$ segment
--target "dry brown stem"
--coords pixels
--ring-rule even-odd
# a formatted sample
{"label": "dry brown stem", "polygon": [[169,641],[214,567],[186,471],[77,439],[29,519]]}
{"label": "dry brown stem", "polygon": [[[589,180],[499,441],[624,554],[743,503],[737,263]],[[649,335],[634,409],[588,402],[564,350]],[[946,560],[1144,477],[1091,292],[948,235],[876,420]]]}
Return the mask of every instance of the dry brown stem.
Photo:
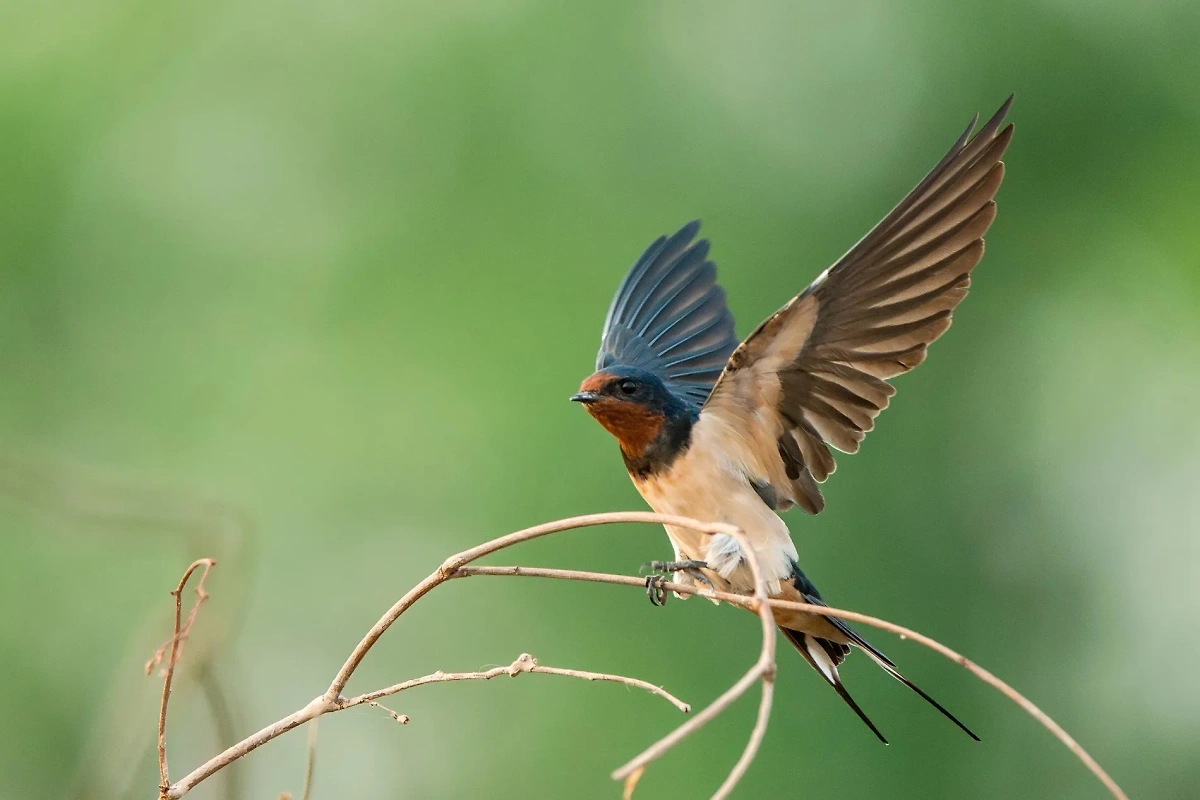
{"label": "dry brown stem", "polygon": [[[957,664],[1000,692],[1028,713],[1077,756],[1080,760],[1117,800],[1128,800],[1127,795],[1085,749],[1058,724],[1030,700],[989,671],[941,643],[916,631],[879,618],[851,611],[790,601],[771,599],[768,604],[774,608],[812,612],[863,624],[892,633],[903,639],[911,640],[940,654]],[[537,577],[642,587],[645,579],[606,573],[514,566],[463,566],[455,577],[490,576]],[[752,610],[752,600],[744,596],[673,583],[663,583],[662,588],[681,594],[698,594]]]}
{"label": "dry brown stem", "polygon": [[314,718],[309,724],[309,730],[306,757],[306,767],[302,793],[302,800],[310,800],[315,770],[319,718]]}
{"label": "dry brown stem", "polygon": [[[519,666],[524,656],[509,666],[477,673],[437,673],[349,699],[343,697],[341,692],[374,644],[407,609],[437,586],[451,579],[479,575],[539,577],[644,587],[643,578],[590,572],[520,567],[473,567],[471,562],[512,545],[557,532],[613,523],[648,523],[673,525],[708,533],[726,533],[738,539],[755,575],[756,591],[753,597],[725,593],[673,583],[663,583],[665,589],[681,594],[702,594],[758,613],[763,626],[763,644],[758,658],[747,673],[707,708],[616,771],[613,778],[624,781],[625,798],[629,798],[647,765],[727,708],[756,682],[762,682],[762,693],[757,720],[745,750],[713,798],[725,798],[747,770],[763,739],[771,708],[775,670],[775,635],[772,608],[786,608],[846,619],[889,631],[935,650],[971,672],[1018,704],[1069,748],[1118,800],[1128,800],[1119,787],[1083,748],[1040,709],[998,678],[949,648],[917,632],[874,617],[827,607],[768,599],[753,552],[740,531],[732,526],[646,512],[615,512],[559,520],[509,534],[450,557],[389,609],[361,640],[324,693],[300,709],[231,746],[168,787],[164,759],[162,799],[177,800],[208,777],[267,742],[319,716],[361,704],[377,705],[378,698],[426,683],[478,679],[527,671],[583,677],[589,680],[615,680],[652,691],[682,705],[659,688],[631,678],[540,667],[530,658],[531,665]],[[165,693],[162,718],[165,725]]]}
{"label": "dry brown stem", "polygon": [[509,665],[493,668],[485,671],[450,673],[440,671],[348,699],[344,698],[338,702],[338,710],[362,704],[376,705],[389,711],[397,721],[408,722],[407,716],[396,714],[376,702],[379,698],[392,695],[418,686],[434,683],[473,680],[489,680],[504,675],[515,677],[524,673],[531,673],[566,676],[591,681],[615,682],[642,689],[666,699],[682,712],[690,713],[690,705],[680,700],[659,686],[634,678],[619,675],[543,666],[531,654],[523,653]]}
{"label": "dry brown stem", "polygon": [[623,787],[623,800],[632,800],[638,782],[639,782],[646,769],[644,765],[632,771],[625,780]]}
{"label": "dry brown stem", "polygon": [[[225,609],[238,609],[252,570],[256,551],[253,519],[239,509],[187,491],[179,491],[136,476],[81,465],[39,449],[0,447],[0,509],[14,503],[29,511],[41,523],[69,536],[102,537],[123,541],[139,536],[155,546],[177,541],[185,553],[206,553],[222,563],[221,584]],[[143,705],[160,706],[159,688],[137,680],[136,670],[128,670],[130,659],[141,665],[147,648],[138,633],[109,682],[94,698],[100,707],[91,717],[75,720],[88,733],[65,794],[76,798],[129,796],[147,749],[156,747],[156,729],[145,725]],[[205,612],[205,636],[189,638],[171,689],[177,693],[186,674],[198,682],[212,715],[218,745],[223,748],[237,739],[229,734],[240,729],[235,716],[241,709],[234,691],[211,666],[235,633],[240,615],[215,613],[212,608]],[[223,800],[240,800],[244,794],[238,767],[224,771]],[[136,627],[159,634],[159,613]],[[165,659],[170,641],[155,655],[159,664]]]}
{"label": "dry brown stem", "polygon": [[746,537],[737,528],[725,531],[736,539],[750,567],[756,588],[754,598],[742,598],[744,606],[758,614],[762,623],[763,637],[759,657],[743,677],[701,712],[615,771],[612,776],[614,780],[625,781],[625,795],[631,797],[637,782],[647,766],[688,736],[698,730],[730,706],[755,683],[761,681],[763,686],[758,719],[746,748],[727,779],[713,796],[713,800],[723,800],[732,790],[752,760],[764,735],[772,702],[775,671],[775,626],[765,583],[754,551]]}
{"label": "dry brown stem", "polygon": [[[165,741],[167,710],[175,668],[182,654],[184,645],[191,631],[200,607],[209,598],[204,585],[215,562],[211,557],[194,561],[184,572],[175,590],[170,593],[175,601],[173,636],[155,654],[146,665],[146,674],[150,673],[156,665],[162,662],[165,652],[169,648],[159,712],[157,735],[157,747],[160,776],[160,797],[165,797],[170,785]],[[186,624],[181,625],[182,615],[182,595],[187,583],[195,571],[202,568],[203,572],[194,590],[197,598],[188,615]]]}

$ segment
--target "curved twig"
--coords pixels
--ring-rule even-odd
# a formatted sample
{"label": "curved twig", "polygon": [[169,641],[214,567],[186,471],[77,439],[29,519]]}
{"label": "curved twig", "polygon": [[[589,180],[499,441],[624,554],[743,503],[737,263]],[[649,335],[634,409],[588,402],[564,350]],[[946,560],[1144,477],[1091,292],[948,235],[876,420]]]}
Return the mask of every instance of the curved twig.
{"label": "curved twig", "polygon": [[650,523],[674,525],[695,530],[702,533],[739,533],[735,527],[720,523],[706,523],[682,517],[644,512],[610,512],[600,514],[586,515],[550,522],[505,535],[452,556],[445,561],[440,568],[422,581],[402,598],[377,622],[360,642],[335,677],[325,695],[331,702],[335,701],[365,656],[387,629],[414,603],[438,585],[449,579],[458,568],[507,547],[554,533],[602,525],[625,523]]}
{"label": "curved twig", "polygon": [[522,542],[563,531],[608,524],[629,523],[671,524],[705,533],[739,533],[736,528],[720,523],[706,523],[682,517],[644,512],[611,512],[570,518],[543,524],[508,534],[452,556],[393,605],[375,624],[355,648],[324,694],[314,699],[302,708],[251,735],[215,756],[169,787],[163,796],[169,800],[178,800],[211,775],[264,744],[318,716],[338,710],[342,690],[366,655],[387,629],[411,606],[435,587],[452,578],[458,568],[486,555]]}
{"label": "curved twig", "polygon": [[566,676],[591,681],[601,681],[618,683],[642,689],[665,699],[685,714],[691,711],[690,705],[680,700],[663,688],[642,680],[619,675],[543,666],[531,654],[523,653],[509,665],[497,667],[485,671],[448,673],[440,671],[347,699],[343,698],[337,705],[340,710],[363,704],[370,704],[379,699],[419,686],[434,683],[473,680],[489,680],[504,675],[515,677],[523,673],[531,673]]}
{"label": "curved twig", "polygon": [[178,800],[203,780],[265,743],[312,719],[348,707],[350,702],[340,694],[373,645],[406,610],[435,587],[451,579],[476,575],[532,576],[645,587],[643,578],[578,571],[515,567],[472,567],[471,562],[509,546],[561,531],[615,523],[649,523],[670,525],[708,533],[725,533],[737,538],[755,573],[756,591],[754,598],[671,583],[661,584],[668,590],[683,594],[701,594],[757,612],[763,622],[764,644],[758,661],[737,683],[696,716],[618,770],[613,777],[624,778],[627,797],[646,765],[720,712],[760,679],[763,685],[758,718],[746,748],[715,797],[723,799],[746,771],[762,740],[772,703],[774,672],[774,622],[771,608],[793,609],[860,622],[908,638],[934,650],[964,667],[1020,705],[1076,754],[1117,800],[1128,800],[1125,794],[1081,746],[1037,707],[998,678],[944,645],[907,628],[867,615],[820,606],[767,599],[752,552],[739,530],[733,526],[647,512],[617,512],[576,517],[547,523],[503,536],[451,557],[389,609],[358,644],[324,693],[302,708],[226,749],[162,792],[163,798]]}
{"label": "curved twig", "polygon": [[626,797],[632,796],[632,789],[648,765],[725,710],[755,683],[761,680],[763,684],[758,719],[747,746],[727,779],[713,796],[713,800],[723,800],[742,776],[752,760],[764,735],[772,703],[775,671],[775,626],[766,587],[756,555],[748,540],[739,530],[727,532],[736,539],[750,568],[755,586],[754,598],[742,598],[744,606],[758,614],[762,622],[763,642],[759,657],[745,675],[699,714],[657,742],[613,772],[612,776],[615,780],[626,781]]}
{"label": "curved twig", "polygon": [[[165,737],[167,712],[172,682],[176,666],[182,654],[184,645],[191,631],[200,607],[209,597],[203,586],[215,562],[211,557],[194,561],[184,572],[175,590],[170,593],[175,601],[173,636],[157,650],[145,667],[146,673],[150,673],[157,664],[161,663],[168,648],[167,664],[164,670],[164,680],[159,712],[157,734],[157,748],[160,777],[160,796],[167,792],[170,785],[166,753]],[[198,597],[188,615],[186,623],[181,625],[182,611],[182,594],[193,573],[202,567],[203,571],[194,591]]]}
{"label": "curved twig", "polygon": [[[940,654],[962,667],[1010,699],[1042,725],[1074,754],[1117,800],[1128,800],[1127,795],[1090,754],[1056,722],[1025,696],[989,671],[938,641],[916,631],[879,618],[852,611],[783,600],[771,599],[768,604],[773,608],[809,612],[860,623],[895,634],[901,638],[911,640]],[[479,575],[537,577],[642,587],[645,580],[637,577],[583,571],[513,566],[463,566],[455,577],[469,577]],[[752,601],[744,596],[666,582],[661,584],[662,588],[680,594],[697,594],[749,609]]]}

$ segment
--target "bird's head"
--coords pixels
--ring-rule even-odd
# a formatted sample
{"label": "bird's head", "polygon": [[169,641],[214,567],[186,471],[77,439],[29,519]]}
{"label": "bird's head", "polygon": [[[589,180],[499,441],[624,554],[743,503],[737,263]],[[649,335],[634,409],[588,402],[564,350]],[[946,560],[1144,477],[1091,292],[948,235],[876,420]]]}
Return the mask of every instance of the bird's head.
{"label": "bird's head", "polygon": [[579,392],[569,399],[581,404],[607,430],[617,438],[623,452],[629,458],[642,458],[651,444],[657,439],[665,424],[690,416],[689,407],[671,393],[660,379],[648,371],[624,367],[610,367],[594,373],[582,382]]}

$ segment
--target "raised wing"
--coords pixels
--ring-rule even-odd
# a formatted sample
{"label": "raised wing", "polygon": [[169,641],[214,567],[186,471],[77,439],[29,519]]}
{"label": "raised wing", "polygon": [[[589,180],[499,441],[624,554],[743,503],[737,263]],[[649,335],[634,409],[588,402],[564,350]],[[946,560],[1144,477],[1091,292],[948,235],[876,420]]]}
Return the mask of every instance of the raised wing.
{"label": "raised wing", "polygon": [[936,166],[875,228],[799,295],[763,323],[736,349],[701,413],[699,424],[729,432],[723,439],[739,456],[756,485],[768,485],[781,508],[794,503],[815,514],[825,506],[818,484],[837,468],[828,446],[853,454],[895,391],[887,381],[924,361],[927,347],[950,327],[952,311],[968,292],[971,271],[984,254],[983,236],[996,216],[994,197],[1003,177],[1002,156],[1012,137],[1013,126],[1000,127],[1012,101],[1011,97],[972,139],[975,120]]}
{"label": "raised wing", "polygon": [[737,345],[733,318],[726,305],[724,292],[716,283],[716,266],[706,258],[710,247],[706,239],[693,242],[701,223],[693,220],[670,237],[659,237],[638,259],[623,280],[608,310],[595,369],[600,370],[615,366],[637,367],[656,374],[674,394],[698,409],[704,403]]}

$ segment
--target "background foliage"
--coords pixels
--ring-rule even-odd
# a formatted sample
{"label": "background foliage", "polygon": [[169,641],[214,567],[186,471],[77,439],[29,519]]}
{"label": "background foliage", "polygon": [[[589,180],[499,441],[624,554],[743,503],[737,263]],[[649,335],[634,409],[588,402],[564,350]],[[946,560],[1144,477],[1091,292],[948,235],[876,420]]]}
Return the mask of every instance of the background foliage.
{"label": "background foliage", "polygon": [[[0,439],[3,443],[0,582],[0,797],[146,797],[156,780],[151,755],[155,685],[138,668],[166,630],[167,590],[194,556],[221,558],[192,658],[213,663],[240,736],[316,695],[379,612],[450,552],[517,527],[579,512],[642,507],[606,434],[565,399],[589,371],[604,310],[622,272],[652,237],[701,216],[742,333],[785,301],[869,228],[941,155],[976,109],[988,114],[1013,90],[1018,130],[988,252],[954,328],[901,390],[859,456],[843,459],[821,517],[789,516],[806,570],[835,604],[886,616],[943,639],[1023,689],[1089,747],[1134,797],[1191,797],[1200,783],[1200,581],[1200,424],[1193,413],[1200,384],[1200,96],[1197,3],[1052,0],[981,4],[705,2],[431,1],[0,2]],[[399,699],[407,729],[369,708],[323,721],[316,797],[615,797],[607,772],[678,721],[669,706],[630,690],[533,678],[418,690]],[[1102,791],[1059,745],[1001,698],[930,653],[876,634],[887,653],[984,736],[977,746],[860,658],[844,671],[856,695],[894,744],[883,749],[798,658],[784,655],[775,720],[739,797],[1098,798]],[[638,674],[697,704],[713,698],[753,659],[757,626],[748,616],[695,601],[654,611],[636,591],[482,579],[440,589],[383,640],[352,685],[364,689],[431,671],[505,664],[526,649],[548,664]],[[646,774],[643,794],[705,797],[732,763],[753,718],[748,701]],[[629,528],[567,534],[509,554],[527,563],[627,572],[670,551],[660,530]],[[211,780],[195,796],[271,797],[301,784],[303,733],[260,750],[228,784]],[[215,751],[213,725],[194,671],[180,683],[171,761],[178,776]]]}

